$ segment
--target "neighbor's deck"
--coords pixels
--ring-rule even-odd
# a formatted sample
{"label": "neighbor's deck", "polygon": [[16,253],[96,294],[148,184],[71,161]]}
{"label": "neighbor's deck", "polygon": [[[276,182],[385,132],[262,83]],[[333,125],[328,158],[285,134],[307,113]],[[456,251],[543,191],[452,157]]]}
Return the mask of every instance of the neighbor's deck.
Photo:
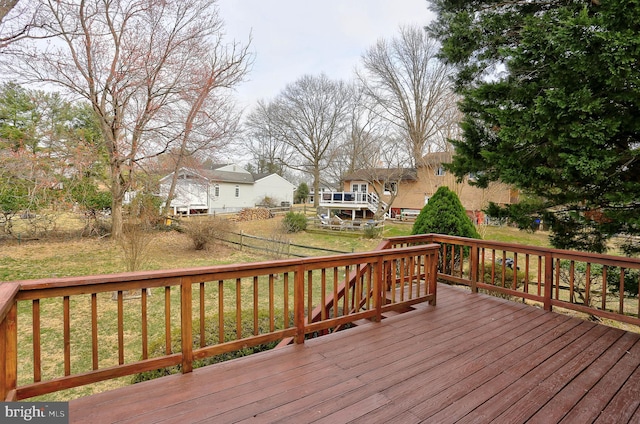
{"label": "neighbor's deck", "polygon": [[71,422],[181,423],[212,422],[324,422],[332,424],[346,422],[381,423],[446,422],[537,422],[541,423],[640,422],[640,335],[541,310],[537,308],[439,285],[437,306],[418,305],[416,310],[373,323],[287,347],[196,370],[191,373],[166,377],[69,402]]}

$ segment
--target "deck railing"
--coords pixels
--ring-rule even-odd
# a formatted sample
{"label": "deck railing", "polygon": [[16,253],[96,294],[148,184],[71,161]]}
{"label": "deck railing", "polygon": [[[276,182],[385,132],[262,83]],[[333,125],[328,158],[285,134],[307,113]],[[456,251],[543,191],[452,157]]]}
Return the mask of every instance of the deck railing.
{"label": "deck railing", "polygon": [[436,243],[440,244],[438,278],[443,281],[469,286],[473,292],[483,290],[509,298],[525,300],[539,304],[547,311],[555,307],[640,326],[640,306],[638,296],[638,288],[640,281],[640,259],[513,244],[440,235],[419,235],[421,236],[398,237],[390,239],[392,247],[413,246],[423,243]]}
{"label": "deck railing", "polygon": [[[191,372],[195,361],[223,353],[292,337],[300,344],[311,333],[326,332],[347,323],[363,319],[380,320],[385,311],[424,301],[435,303],[436,272],[438,245],[423,244],[418,246],[353,254],[174,270],[0,283],[0,362],[6,365],[0,373],[0,397],[6,400],[18,400],[105,380],[173,366],[180,367],[182,373]],[[321,310],[319,318],[314,318],[312,311]]]}

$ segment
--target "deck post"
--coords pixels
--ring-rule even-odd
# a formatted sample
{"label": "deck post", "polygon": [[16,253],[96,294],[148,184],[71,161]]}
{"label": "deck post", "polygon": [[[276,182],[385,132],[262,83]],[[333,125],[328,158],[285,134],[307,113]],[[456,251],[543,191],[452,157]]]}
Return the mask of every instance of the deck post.
{"label": "deck post", "polygon": [[479,259],[478,247],[476,243],[471,243],[470,271],[471,289],[472,293],[478,293],[477,282]]}
{"label": "deck post", "polygon": [[378,257],[375,263],[371,265],[371,271],[373,274],[373,278],[374,302],[376,310],[376,322],[382,322],[382,306],[383,292],[386,290],[384,282],[383,271],[383,257]]}
{"label": "deck post", "polygon": [[544,293],[544,303],[543,303],[545,311],[551,311],[552,309],[551,301],[553,280],[553,256],[551,252],[548,252],[544,255],[545,259],[545,270]]}
{"label": "deck post", "polygon": [[[300,265],[296,269],[294,276],[294,323],[296,330],[295,343],[300,344],[304,343],[305,335],[305,324],[304,301],[304,279],[305,271],[304,266]],[[312,314],[310,310],[308,314]]]}
{"label": "deck post", "polygon": [[182,359],[182,374],[192,372],[193,368],[192,325],[192,280],[188,277],[182,277],[180,285],[181,289],[181,337]]}
{"label": "deck post", "polygon": [[428,280],[429,290],[429,294],[433,294],[433,300],[429,301],[429,305],[435,306],[437,299],[437,286],[439,254],[439,247],[432,251],[432,253],[427,255],[430,259],[429,269],[430,268]]}
{"label": "deck post", "polygon": [[0,382],[0,400],[7,401],[15,401],[17,384],[17,304],[14,299],[13,304],[7,312],[6,316],[0,324],[0,341],[2,344],[0,347],[0,360],[5,365]]}

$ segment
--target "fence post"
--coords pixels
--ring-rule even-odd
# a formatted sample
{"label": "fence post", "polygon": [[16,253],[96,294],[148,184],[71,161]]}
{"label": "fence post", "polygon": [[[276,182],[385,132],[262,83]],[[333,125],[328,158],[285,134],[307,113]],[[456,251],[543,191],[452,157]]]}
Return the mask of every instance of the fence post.
{"label": "fence post", "polygon": [[305,272],[303,264],[296,267],[294,278],[294,321],[296,329],[296,333],[295,340],[296,344],[300,344],[304,343],[305,335],[305,322],[304,299],[304,280]]}
{"label": "fence post", "polygon": [[552,309],[551,301],[553,280],[553,255],[548,251],[545,255],[545,270],[544,293],[544,311],[551,311]]}
{"label": "fence post", "polygon": [[190,277],[182,277],[180,286],[181,288],[181,336],[182,358],[182,374],[193,371],[192,322],[192,281]]}
{"label": "fence post", "polygon": [[243,249],[243,238],[244,232],[245,231],[241,230],[240,235],[240,251],[244,250]]}

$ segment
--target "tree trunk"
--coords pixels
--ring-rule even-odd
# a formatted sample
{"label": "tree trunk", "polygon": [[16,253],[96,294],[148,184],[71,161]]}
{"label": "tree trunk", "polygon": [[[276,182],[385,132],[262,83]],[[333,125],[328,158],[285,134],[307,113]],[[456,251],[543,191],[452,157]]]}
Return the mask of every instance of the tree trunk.
{"label": "tree trunk", "polygon": [[318,208],[319,206],[320,194],[321,196],[320,189],[320,173],[319,166],[316,164],[314,167],[314,175],[313,173],[314,179],[313,183],[314,193],[314,208]]}

